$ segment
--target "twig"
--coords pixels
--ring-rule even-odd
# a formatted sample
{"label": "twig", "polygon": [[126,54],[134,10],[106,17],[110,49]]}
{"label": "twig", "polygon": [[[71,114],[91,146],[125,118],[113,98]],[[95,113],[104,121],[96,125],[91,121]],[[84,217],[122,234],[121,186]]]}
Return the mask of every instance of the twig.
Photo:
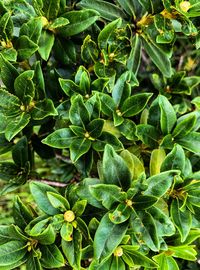
{"label": "twig", "polygon": [[30,181],[34,180],[35,181],[41,182],[47,184],[51,186],[60,187],[66,187],[67,185],[68,184],[54,181],[47,179],[30,179]]}

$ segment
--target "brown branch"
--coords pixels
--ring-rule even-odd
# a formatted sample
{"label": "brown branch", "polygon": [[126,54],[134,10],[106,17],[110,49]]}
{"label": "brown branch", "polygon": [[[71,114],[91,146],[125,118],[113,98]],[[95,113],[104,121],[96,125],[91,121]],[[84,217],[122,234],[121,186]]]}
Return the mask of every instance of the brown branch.
{"label": "brown branch", "polygon": [[41,182],[47,184],[51,186],[60,187],[65,187],[68,185],[65,183],[63,183],[47,179],[30,179],[30,181],[36,181]]}

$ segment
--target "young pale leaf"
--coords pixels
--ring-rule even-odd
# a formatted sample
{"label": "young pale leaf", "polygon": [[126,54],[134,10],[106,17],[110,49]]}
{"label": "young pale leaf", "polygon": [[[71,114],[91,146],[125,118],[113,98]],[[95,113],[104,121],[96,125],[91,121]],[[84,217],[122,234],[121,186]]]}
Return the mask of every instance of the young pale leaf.
{"label": "young pale leaf", "polygon": [[52,100],[50,99],[44,99],[44,100],[36,102],[33,109],[32,108],[31,115],[34,120],[41,120],[48,116],[56,116],[58,114],[55,108]]}
{"label": "young pale leaf", "polygon": [[158,264],[159,265],[158,270],[172,270],[170,269],[176,270],[180,270],[178,265],[174,258],[171,257],[164,253],[162,253],[160,254],[153,257],[153,258]]}
{"label": "young pale leaf", "polygon": [[180,145],[176,144],[175,144],[172,150],[165,158],[161,166],[161,172],[163,172],[169,170],[180,170],[181,172],[184,171],[185,165],[185,155],[184,151]]}
{"label": "young pale leaf", "polygon": [[29,71],[25,71],[18,76],[15,80],[14,84],[15,92],[16,96],[22,101],[24,105],[29,105],[29,103],[33,100],[35,93],[35,89],[34,84],[32,80],[34,76],[34,71],[32,70],[27,70]]}
{"label": "young pale leaf", "polygon": [[102,260],[109,257],[120,243],[122,240],[125,234],[129,224],[125,223],[119,224],[115,224],[111,222],[108,216],[108,214],[106,214],[101,220],[98,228],[95,234],[93,248],[94,246],[94,258],[98,260]]}
{"label": "young pale leaf", "polygon": [[97,11],[88,9],[89,10],[82,10],[70,11],[66,13],[62,14],[62,18],[63,17],[69,20],[70,23],[67,25],[59,29],[59,33],[64,37],[76,35],[82,32],[92,25],[99,17],[99,13]]}
{"label": "young pale leaf", "polygon": [[164,135],[169,134],[172,130],[177,120],[175,111],[173,107],[166,97],[161,95],[158,98],[158,102],[160,107],[161,113],[160,120],[160,124],[162,132]]}
{"label": "young pale leaf", "polygon": [[61,252],[55,244],[51,245],[42,245],[40,248],[41,254],[42,252],[42,256],[40,260],[40,261],[43,267],[52,269],[53,268],[59,268],[64,266],[65,264],[65,260]]}
{"label": "young pale leaf", "polygon": [[61,228],[60,233],[61,236],[64,241],[70,242],[72,240],[73,230],[73,226],[72,224],[68,222],[64,222]]}
{"label": "young pale leaf", "polygon": [[10,122],[8,124],[5,131],[5,136],[8,141],[11,141],[15,136],[16,135],[29,123],[31,117],[30,116],[28,113],[22,112],[21,114],[17,116]]}
{"label": "young pale leaf", "polygon": [[115,30],[117,28],[121,26],[122,20],[123,19],[119,18],[106,25],[100,33],[98,37],[98,44],[100,49],[102,49],[107,50],[108,42],[109,39],[111,35]]}
{"label": "young pale leaf", "polygon": [[126,162],[132,176],[131,179],[138,179],[139,176],[145,171],[144,166],[142,162],[139,158],[127,150],[123,150],[120,154],[120,155],[124,160]]}
{"label": "young pale leaf", "polygon": [[114,184],[121,187],[122,189],[126,190],[130,187],[131,181],[131,174],[129,169],[126,163],[123,158],[116,153],[114,149],[111,145],[106,145],[105,148],[103,158],[103,175],[104,183],[109,184]]}
{"label": "young pale leaf", "polygon": [[49,135],[44,139],[43,138],[42,143],[49,145],[49,146],[61,149],[65,148],[69,148],[71,144],[77,137],[69,128],[63,128],[55,131]]}
{"label": "young pale leaf", "polygon": [[40,182],[31,182],[30,185],[30,189],[31,193],[39,208],[45,213],[49,215],[54,215],[60,213],[60,211],[54,207],[53,207],[48,198],[47,193],[48,192],[58,193],[54,188],[50,186]]}
{"label": "young pale leaf", "polygon": [[78,4],[78,6],[80,6],[84,8],[87,8],[95,10],[104,18],[110,21],[112,21],[120,17],[125,18],[126,16],[124,12],[117,6],[113,4],[106,1],[98,0],[81,0]]}
{"label": "young pale leaf", "polygon": [[16,263],[23,258],[27,251],[26,242],[22,241],[19,241],[13,240],[0,245],[0,267],[10,265]]}
{"label": "young pale leaf", "polygon": [[182,245],[180,246],[169,246],[169,249],[167,249],[173,253],[173,255],[172,256],[176,258],[180,258],[184,260],[190,261],[194,261],[198,258],[196,258],[197,253],[195,249],[194,250],[194,246]]}
{"label": "young pale leaf", "polygon": [[192,224],[192,216],[191,212],[187,209],[183,210],[185,211],[183,212],[180,210],[179,201],[178,199],[174,200],[173,199],[170,210],[172,220],[180,234],[181,238],[181,242],[183,243],[186,239],[190,231]]}
{"label": "young pale leaf", "polygon": [[[161,166],[166,155],[165,152],[165,150],[161,148],[159,149],[154,149],[151,154],[150,163],[150,176],[152,176],[160,173],[161,171]],[[169,168],[168,170],[173,169],[178,169],[176,168]],[[166,171],[166,170],[168,169],[164,170]]]}
{"label": "young pale leaf", "polygon": [[45,30],[43,30],[40,37],[39,43],[39,47],[38,51],[42,59],[44,59],[46,61],[49,59],[53,45],[54,45],[54,41],[55,39],[54,34]]}
{"label": "young pale leaf", "polygon": [[174,178],[174,176],[178,175],[181,173],[177,170],[171,170],[169,171],[163,172],[159,174],[152,176],[146,180],[146,181],[148,185],[147,189],[144,192],[145,195],[152,195],[158,198],[163,196],[168,190],[171,186],[173,182]]}

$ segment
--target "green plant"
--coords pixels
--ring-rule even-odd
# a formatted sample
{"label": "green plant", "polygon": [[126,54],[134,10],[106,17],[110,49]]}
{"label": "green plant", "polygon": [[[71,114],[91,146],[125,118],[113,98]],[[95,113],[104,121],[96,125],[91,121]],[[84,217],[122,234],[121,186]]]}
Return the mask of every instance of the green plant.
{"label": "green plant", "polygon": [[[6,1],[0,0],[0,150],[1,160],[0,164],[1,194],[2,201],[10,191],[8,199],[14,196],[12,215],[8,204],[10,218],[2,220],[0,227],[0,270],[18,269],[21,265],[33,270],[47,269],[104,270],[153,269],[162,270],[195,269],[199,252],[200,222],[200,93],[199,88],[200,78],[199,59],[200,37],[200,4],[198,0],[182,1],[158,0],[154,1],[148,0],[107,1],[99,0],[32,0]],[[2,206],[2,213],[7,211]]]}

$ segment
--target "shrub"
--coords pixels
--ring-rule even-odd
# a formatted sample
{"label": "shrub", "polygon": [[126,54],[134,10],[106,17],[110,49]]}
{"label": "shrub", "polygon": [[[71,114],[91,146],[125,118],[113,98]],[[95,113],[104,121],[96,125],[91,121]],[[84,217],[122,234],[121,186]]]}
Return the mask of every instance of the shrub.
{"label": "shrub", "polygon": [[9,221],[0,226],[0,269],[16,269],[25,263],[27,269],[35,270],[46,269],[105,270],[156,269],[160,270],[195,269],[195,263],[189,263],[197,260],[198,242],[200,235],[200,120],[199,61],[200,35],[199,28],[200,4],[198,0],[183,1],[157,0],[115,0],[111,1],[95,0],[32,0],[6,1],[0,0],[0,74],[1,78],[0,99],[0,153],[2,157],[0,165],[0,177],[3,181],[1,197],[12,191],[13,209]]}

